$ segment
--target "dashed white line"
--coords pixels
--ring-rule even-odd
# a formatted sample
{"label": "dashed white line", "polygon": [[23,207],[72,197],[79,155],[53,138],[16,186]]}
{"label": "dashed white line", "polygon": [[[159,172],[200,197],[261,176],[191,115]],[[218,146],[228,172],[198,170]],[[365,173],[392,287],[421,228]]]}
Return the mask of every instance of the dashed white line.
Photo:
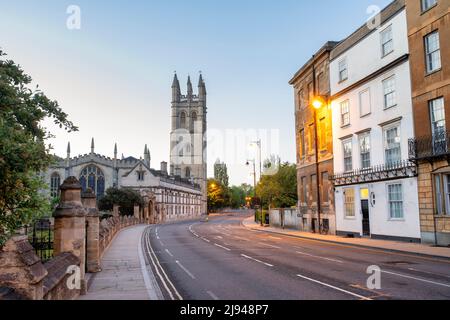
{"label": "dashed white line", "polygon": [[204,241],[210,243],[210,240],[209,240],[205,238],[200,238]]}
{"label": "dashed white line", "polygon": [[231,251],[232,250],[228,248],[223,246],[216,243],[214,243],[214,245],[227,251]]}
{"label": "dashed white line", "polygon": [[283,249],[280,247],[269,244],[263,243],[258,243],[261,245],[277,249]]}
{"label": "dashed white line", "polygon": [[233,236],[234,238],[239,239],[245,241],[251,241],[249,239],[236,236]]}
{"label": "dashed white line", "polygon": [[269,267],[274,267],[274,265],[267,263],[257,259],[244,254],[241,254],[241,256],[247,259],[260,263]]}
{"label": "dashed white line", "polygon": [[219,298],[211,291],[207,291],[208,295],[214,300],[219,300]]}
{"label": "dashed white line", "polygon": [[271,236],[268,237],[274,239],[278,240],[282,240],[282,238]]}
{"label": "dashed white line", "polygon": [[167,249],[165,249],[166,252],[169,256],[174,257],[174,255]]}
{"label": "dashed white line", "polygon": [[303,279],[319,284],[336,290],[353,296],[358,298],[362,300],[373,300],[369,298],[352,292],[348,291],[332,285],[316,280],[299,274],[297,274],[297,276]]}
{"label": "dashed white line", "polygon": [[314,255],[310,254],[304,252],[296,251],[297,254],[299,254],[310,257],[320,259],[326,260],[339,263],[344,263],[343,261],[335,259],[324,257]]}
{"label": "dashed white line", "polygon": [[222,239],[224,238],[220,236],[216,236],[217,239]]}
{"label": "dashed white line", "polygon": [[177,260],[176,263],[183,271],[185,271],[186,274],[188,274],[188,276],[195,280],[196,279],[194,275],[185,267]]}
{"label": "dashed white line", "polygon": [[415,280],[423,282],[432,284],[446,287],[450,287],[450,285],[442,283],[424,279],[406,275],[392,272],[381,270],[381,272],[397,276],[401,277]]}
{"label": "dashed white line", "polygon": [[165,246],[163,242],[160,240],[159,241],[161,245],[161,246]]}

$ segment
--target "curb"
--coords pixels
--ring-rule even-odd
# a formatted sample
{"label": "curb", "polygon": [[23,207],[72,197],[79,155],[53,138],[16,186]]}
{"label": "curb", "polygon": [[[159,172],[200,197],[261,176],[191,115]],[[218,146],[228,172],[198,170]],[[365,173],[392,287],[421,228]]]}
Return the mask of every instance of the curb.
{"label": "curb", "polygon": [[250,229],[258,232],[282,235],[293,238],[302,239],[321,242],[326,243],[331,243],[344,246],[350,246],[360,248],[390,252],[422,257],[427,258],[431,258],[440,259],[446,262],[450,262],[450,257],[443,256],[423,253],[407,251],[396,249],[377,247],[359,244],[349,243],[344,243],[337,241],[331,240],[310,238],[305,236],[288,234],[280,232],[269,230],[262,230],[249,226],[245,225],[243,220],[240,224],[245,228]]}

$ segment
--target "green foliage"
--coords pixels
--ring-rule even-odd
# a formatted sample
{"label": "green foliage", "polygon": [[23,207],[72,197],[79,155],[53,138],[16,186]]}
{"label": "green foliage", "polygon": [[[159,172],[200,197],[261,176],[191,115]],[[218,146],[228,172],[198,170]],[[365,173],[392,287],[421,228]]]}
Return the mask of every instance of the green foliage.
{"label": "green foliage", "polygon": [[120,214],[124,216],[132,216],[134,213],[134,206],[138,205],[142,208],[145,204],[144,200],[141,195],[137,192],[131,189],[125,189],[109,188],[106,192],[105,196],[100,199],[98,205],[100,211],[112,211],[114,205],[118,205],[120,208]]}
{"label": "green foliage", "polygon": [[272,175],[264,175],[257,186],[256,191],[257,195],[262,199],[263,206],[266,208],[270,207],[275,208],[288,208],[296,205],[298,197],[297,192],[297,188],[296,167],[294,164],[284,163],[279,165],[278,171]]}
{"label": "green foliage", "polygon": [[227,203],[228,196],[227,192],[227,188],[223,185],[218,180],[212,179],[208,179],[207,202],[208,208],[208,212],[212,212],[225,207]]}
{"label": "green foliage", "polygon": [[50,200],[40,191],[45,187],[39,173],[46,170],[53,160],[45,144],[45,140],[53,136],[40,123],[47,118],[53,119],[54,123],[70,132],[78,130],[71,122],[67,120],[67,116],[61,109],[56,101],[52,101],[48,98],[37,87],[34,91],[29,88],[32,81],[31,77],[25,74],[21,68],[12,61],[5,58],[5,54],[0,50],[0,246],[20,227],[31,222],[34,218],[47,214],[50,210]]}

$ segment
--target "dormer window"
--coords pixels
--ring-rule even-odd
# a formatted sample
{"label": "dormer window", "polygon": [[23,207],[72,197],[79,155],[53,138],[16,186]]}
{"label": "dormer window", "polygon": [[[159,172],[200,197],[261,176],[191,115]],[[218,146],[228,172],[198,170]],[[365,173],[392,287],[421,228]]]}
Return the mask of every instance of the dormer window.
{"label": "dormer window", "polygon": [[145,173],[145,171],[139,171],[137,172],[138,180],[139,181],[144,181]]}

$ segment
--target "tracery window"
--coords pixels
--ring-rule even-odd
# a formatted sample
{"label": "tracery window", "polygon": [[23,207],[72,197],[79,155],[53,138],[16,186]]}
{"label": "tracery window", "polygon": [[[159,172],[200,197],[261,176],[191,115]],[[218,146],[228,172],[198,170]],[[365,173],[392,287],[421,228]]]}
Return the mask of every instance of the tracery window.
{"label": "tracery window", "polygon": [[82,170],[79,181],[82,187],[83,192],[85,192],[87,188],[91,188],[96,194],[98,198],[103,196],[105,192],[105,178],[103,173],[101,169],[94,165],[90,165]]}

